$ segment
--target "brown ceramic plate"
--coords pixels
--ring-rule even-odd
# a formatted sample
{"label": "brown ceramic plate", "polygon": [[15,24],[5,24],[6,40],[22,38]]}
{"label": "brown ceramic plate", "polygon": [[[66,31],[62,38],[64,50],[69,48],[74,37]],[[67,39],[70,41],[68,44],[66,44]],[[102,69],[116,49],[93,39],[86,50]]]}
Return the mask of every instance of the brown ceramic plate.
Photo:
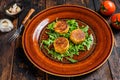
{"label": "brown ceramic plate", "polygon": [[[30,22],[26,27],[22,38],[22,43],[25,53],[30,61],[38,68],[46,72],[54,75],[67,77],[72,76],[77,76],[86,74],[91,72],[99,68],[108,58],[109,57],[112,50],[113,44],[113,35],[111,30],[108,24],[107,23],[100,15],[93,11],[89,9],[83,7],[77,6],[70,6],[72,5],[67,6],[63,5],[65,6],[58,6],[47,9],[37,14]],[[95,38],[95,47],[87,53],[91,53],[90,55],[78,62],[73,64],[74,63],[64,63],[58,62],[46,56],[42,51],[39,46],[39,37],[43,28],[55,20],[57,19],[55,18],[64,19],[75,19],[80,21],[90,26],[90,27],[94,34]],[[85,55],[87,55],[86,53]]]}

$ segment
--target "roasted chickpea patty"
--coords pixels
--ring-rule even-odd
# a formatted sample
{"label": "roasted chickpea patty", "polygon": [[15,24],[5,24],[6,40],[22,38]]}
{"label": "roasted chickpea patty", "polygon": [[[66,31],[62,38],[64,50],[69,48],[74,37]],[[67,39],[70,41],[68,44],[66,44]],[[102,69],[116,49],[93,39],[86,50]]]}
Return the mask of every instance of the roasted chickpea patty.
{"label": "roasted chickpea patty", "polygon": [[63,53],[67,51],[69,47],[69,42],[67,38],[62,37],[58,37],[58,38],[54,40],[54,45],[53,43],[55,51],[59,53]]}
{"label": "roasted chickpea patty", "polygon": [[54,27],[55,32],[60,33],[60,34],[67,33],[69,29],[69,28],[66,22],[62,20],[61,21],[57,21]]}
{"label": "roasted chickpea patty", "polygon": [[70,34],[70,38],[73,43],[78,44],[85,40],[85,33],[80,29],[75,29],[77,30],[73,30]]}

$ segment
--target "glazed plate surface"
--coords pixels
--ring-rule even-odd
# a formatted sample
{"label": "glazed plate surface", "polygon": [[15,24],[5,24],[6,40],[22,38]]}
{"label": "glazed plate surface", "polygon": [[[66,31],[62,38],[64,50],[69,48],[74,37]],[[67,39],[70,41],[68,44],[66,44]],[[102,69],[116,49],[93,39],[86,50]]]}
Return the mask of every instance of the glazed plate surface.
{"label": "glazed plate surface", "polygon": [[[28,58],[35,66],[41,70],[53,75],[60,76],[69,77],[74,76],[78,76],[86,74],[91,72],[97,69],[107,60],[111,53],[113,46],[113,35],[109,25],[108,24],[100,15],[93,11],[89,9],[83,7],[77,6],[65,5],[63,6],[56,6],[42,11],[37,14],[30,22],[26,27],[24,31],[22,39],[22,43],[25,53]],[[95,38],[95,44],[94,48],[89,51],[91,54],[87,57],[80,61],[76,63],[71,63],[67,64],[59,62],[56,61],[51,59],[44,54],[40,48],[39,43],[39,39],[42,29],[48,25],[50,23],[56,20],[56,18],[61,19],[73,19],[78,20],[88,25],[92,30],[94,34]]]}

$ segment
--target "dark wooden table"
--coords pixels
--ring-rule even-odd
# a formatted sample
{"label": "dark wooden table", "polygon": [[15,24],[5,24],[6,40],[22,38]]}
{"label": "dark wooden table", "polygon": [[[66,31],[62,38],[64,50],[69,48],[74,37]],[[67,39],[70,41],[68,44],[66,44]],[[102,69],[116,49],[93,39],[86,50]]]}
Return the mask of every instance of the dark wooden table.
{"label": "dark wooden table", "polygon": [[[113,33],[115,38],[115,44],[111,55],[105,64],[101,67],[95,71],[86,75],[82,76],[65,78],[66,77],[59,77],[48,74],[36,68],[27,58],[24,53],[21,43],[21,36],[14,42],[10,45],[7,42],[7,40],[14,31],[14,30],[10,32],[6,33],[4,33],[0,32],[0,80],[120,80],[120,31],[118,31],[112,28]],[[36,11],[35,12],[32,16],[33,16],[42,10],[43,10],[50,7],[58,5],[69,4],[84,6],[93,10],[99,13],[100,5],[100,4],[102,0],[0,0],[0,19],[5,18],[7,18],[13,21],[13,22],[15,26],[17,21],[19,18],[18,24],[19,26],[24,16],[25,18],[25,15],[31,7],[35,8]],[[12,1],[22,3],[25,9],[20,15],[14,18],[8,16],[4,14],[4,7]],[[120,12],[120,0],[112,0],[116,5],[117,9],[115,13]],[[108,21],[109,24],[109,17],[102,16]]]}

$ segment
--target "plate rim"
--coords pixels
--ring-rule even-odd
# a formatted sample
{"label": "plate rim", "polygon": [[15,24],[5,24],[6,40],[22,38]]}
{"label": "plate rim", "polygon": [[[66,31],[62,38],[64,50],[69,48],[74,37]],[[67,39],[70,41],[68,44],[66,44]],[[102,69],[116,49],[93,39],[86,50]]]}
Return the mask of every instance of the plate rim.
{"label": "plate rim", "polygon": [[109,50],[110,52],[103,62],[97,66],[93,69],[87,72],[80,74],[66,75],[56,74],[43,69],[38,66],[37,63],[34,62],[27,53],[26,49],[25,48],[24,41],[24,37],[25,35],[24,34],[27,28],[27,27],[25,27],[25,29],[23,33],[22,39],[22,43],[23,49],[25,53],[25,54],[32,64],[36,66],[38,69],[43,71],[49,74],[56,75],[54,76],[68,77],[72,77],[81,76],[92,72],[98,69],[99,68],[107,61],[111,54],[114,46],[114,36],[109,24],[108,23],[102,16],[93,10],[89,8],[83,7],[85,6],[73,5],[59,5],[57,6],[53,6],[49,8],[43,10],[37,13],[30,21],[27,25],[25,26],[27,26],[31,23],[30,22],[33,22],[31,21],[35,19],[35,17],[36,17],[44,12],[49,10],[52,9],[59,7],[75,7],[82,8],[86,9],[90,11],[98,16],[100,17],[98,18],[101,18],[108,26],[106,27],[109,27],[109,30],[111,34],[112,39],[111,42],[112,42],[111,45],[111,50]]}

